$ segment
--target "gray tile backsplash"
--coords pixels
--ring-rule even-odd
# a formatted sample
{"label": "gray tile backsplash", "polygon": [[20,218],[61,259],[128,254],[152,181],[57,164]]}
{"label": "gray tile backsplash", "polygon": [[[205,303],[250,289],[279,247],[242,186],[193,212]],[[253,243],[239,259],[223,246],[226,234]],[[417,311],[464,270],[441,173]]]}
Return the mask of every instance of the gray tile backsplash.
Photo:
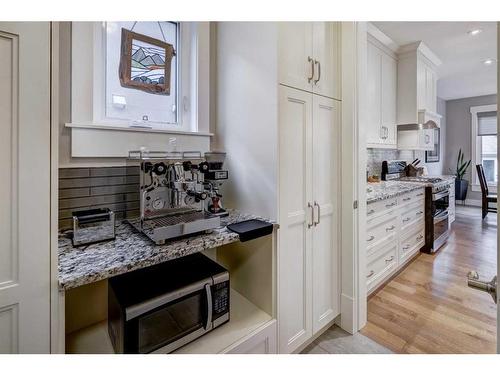
{"label": "gray tile backsplash", "polygon": [[137,167],[101,167],[97,168],[59,168],[59,225],[60,229],[70,228],[72,225],[72,213],[76,211],[93,208],[108,208],[114,211],[117,219],[122,219],[137,214],[139,207],[139,194],[138,189],[139,175]]}
{"label": "gray tile backsplash", "polygon": [[367,168],[370,175],[376,175],[380,176],[381,172],[382,162],[385,160],[405,160],[410,162],[417,157],[422,158],[422,152],[416,151],[403,150],[391,149],[385,149],[367,148]]}

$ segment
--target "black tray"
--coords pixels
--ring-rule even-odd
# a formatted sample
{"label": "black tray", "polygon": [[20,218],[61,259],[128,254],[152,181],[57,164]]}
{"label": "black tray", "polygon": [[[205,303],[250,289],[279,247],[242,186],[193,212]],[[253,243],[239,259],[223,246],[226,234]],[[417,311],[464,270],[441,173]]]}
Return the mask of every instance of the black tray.
{"label": "black tray", "polygon": [[268,222],[256,219],[252,219],[229,225],[226,227],[233,232],[238,234],[241,242],[244,242],[271,234],[273,231],[273,224]]}

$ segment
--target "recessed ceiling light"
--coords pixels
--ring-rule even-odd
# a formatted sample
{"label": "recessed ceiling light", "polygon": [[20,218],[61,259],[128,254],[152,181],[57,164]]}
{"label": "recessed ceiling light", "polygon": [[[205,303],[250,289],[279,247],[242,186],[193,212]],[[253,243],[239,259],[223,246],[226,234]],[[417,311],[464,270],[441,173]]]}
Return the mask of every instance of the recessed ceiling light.
{"label": "recessed ceiling light", "polygon": [[496,60],[491,58],[489,58],[485,60],[484,59],[483,64],[487,65],[491,65],[496,62]]}
{"label": "recessed ceiling light", "polygon": [[482,29],[478,28],[477,29],[473,29],[469,31],[468,32],[469,35],[474,36],[480,34],[482,31]]}

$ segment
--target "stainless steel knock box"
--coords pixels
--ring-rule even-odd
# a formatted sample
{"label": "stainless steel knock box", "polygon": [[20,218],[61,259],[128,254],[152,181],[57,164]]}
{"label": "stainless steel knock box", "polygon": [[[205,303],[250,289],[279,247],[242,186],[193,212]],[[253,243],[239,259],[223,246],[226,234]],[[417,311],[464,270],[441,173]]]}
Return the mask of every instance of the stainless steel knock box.
{"label": "stainless steel knock box", "polygon": [[77,246],[113,239],[115,238],[115,216],[114,212],[107,208],[99,208],[73,212],[73,245]]}

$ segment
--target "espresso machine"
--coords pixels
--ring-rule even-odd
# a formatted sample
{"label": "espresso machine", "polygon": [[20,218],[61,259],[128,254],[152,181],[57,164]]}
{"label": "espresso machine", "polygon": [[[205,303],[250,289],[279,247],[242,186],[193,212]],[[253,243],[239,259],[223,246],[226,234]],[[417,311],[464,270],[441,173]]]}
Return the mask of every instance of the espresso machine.
{"label": "espresso machine", "polygon": [[[200,152],[172,152],[150,151],[142,149],[138,151],[131,151],[127,160],[127,169],[129,173],[137,175],[137,167],[139,171],[139,179],[138,188],[140,195],[140,207],[138,216],[128,219],[129,223],[157,244],[164,244],[166,240],[200,232],[208,231],[221,226],[220,217],[223,209],[220,205],[220,189],[222,178],[221,170],[217,170],[214,160],[218,159],[221,168],[220,160],[223,153],[206,153],[206,157]],[[227,171],[225,171],[225,179],[227,179]]]}

